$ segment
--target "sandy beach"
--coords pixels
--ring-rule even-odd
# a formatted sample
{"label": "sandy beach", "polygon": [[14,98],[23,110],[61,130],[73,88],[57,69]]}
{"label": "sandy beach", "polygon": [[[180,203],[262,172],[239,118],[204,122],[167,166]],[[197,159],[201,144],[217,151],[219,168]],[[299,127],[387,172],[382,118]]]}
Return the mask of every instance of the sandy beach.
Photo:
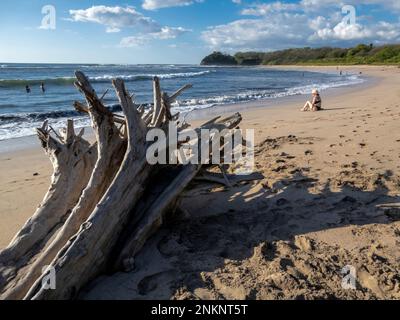
{"label": "sandy beach", "polygon": [[[82,298],[93,299],[353,299],[400,299],[400,217],[398,212],[385,213],[376,206],[383,204],[400,202],[400,68],[379,66],[351,66],[340,68],[346,72],[361,73],[372,79],[366,85],[330,90],[322,93],[324,111],[304,114],[299,111],[309,97],[299,96],[274,103],[268,100],[268,106],[242,106],[243,123],[240,127],[256,129],[256,169],[265,176],[263,180],[228,189],[215,185],[193,184],[182,200],[185,216],[175,222],[174,227],[167,225],[151,240],[138,258],[137,270],[131,273],[122,273],[100,279],[88,289]],[[34,212],[47,190],[52,169],[50,162],[37,141],[18,150],[0,151],[0,248],[6,247],[14,235]],[[348,291],[342,287],[342,271],[347,265],[356,269],[357,289]],[[336,72],[336,67],[278,67],[305,70]]]}

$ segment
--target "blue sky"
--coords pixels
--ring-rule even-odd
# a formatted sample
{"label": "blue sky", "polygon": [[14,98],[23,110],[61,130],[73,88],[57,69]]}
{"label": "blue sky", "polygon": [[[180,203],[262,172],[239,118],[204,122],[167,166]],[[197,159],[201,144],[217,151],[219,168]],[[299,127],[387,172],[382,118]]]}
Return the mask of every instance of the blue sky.
{"label": "blue sky", "polygon": [[[266,51],[297,47],[339,46],[344,47],[364,42],[379,44],[400,42],[400,0],[349,0],[342,3],[340,0],[299,0],[277,1],[245,0],[131,0],[123,1],[103,0],[81,1],[73,0],[63,1],[18,0],[11,2],[3,2],[0,14],[0,62],[86,63],[198,63],[202,57],[214,50],[229,52],[252,50],[261,50]],[[50,28],[48,24],[42,25],[42,7],[49,4],[53,5],[56,12],[55,29]],[[352,5],[354,9],[354,18],[352,8],[342,11],[344,5]]]}

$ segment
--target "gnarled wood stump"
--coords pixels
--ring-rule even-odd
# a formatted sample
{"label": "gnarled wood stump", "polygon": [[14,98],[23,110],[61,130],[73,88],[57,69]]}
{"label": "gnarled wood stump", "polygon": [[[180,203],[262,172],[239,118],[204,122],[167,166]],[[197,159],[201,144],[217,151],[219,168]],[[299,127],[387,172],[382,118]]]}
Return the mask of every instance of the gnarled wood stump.
{"label": "gnarled wood stump", "polygon": [[[72,120],[68,122],[68,127],[54,138],[46,122],[38,131],[39,137],[54,166],[52,185],[41,206],[7,248],[0,253],[0,297],[6,299],[74,299],[86,284],[105,273],[132,269],[135,257],[149,238],[161,227],[168,212],[173,210],[181,194],[203,169],[203,164],[175,165],[151,165],[146,158],[146,153],[152,143],[146,141],[146,135],[150,129],[158,128],[168,133],[170,122],[178,124],[178,132],[186,129],[188,124],[179,122],[179,114],[172,115],[171,104],[192,85],[186,85],[170,95],[162,91],[158,77],[153,80],[154,106],[148,110],[135,104],[121,79],[114,80],[113,85],[124,115],[114,114],[102,103],[103,97],[99,98],[85,75],[77,70],[75,86],[85,95],[86,103],[74,102],[75,109],[89,115],[97,142],[91,145],[81,137],[83,132],[75,136]],[[222,120],[218,117],[209,121],[195,131],[206,129],[223,131],[236,128],[242,119],[239,113]],[[46,267],[56,271],[56,290],[48,290],[42,285],[47,276],[41,272]]]}
{"label": "gnarled wood stump", "polygon": [[97,145],[92,145],[83,138],[83,130],[76,136],[72,120],[67,122],[67,128],[63,130],[55,137],[50,136],[51,129],[46,121],[42,128],[37,129],[38,136],[46,153],[51,160],[54,170],[51,181],[51,185],[44,199],[35,213],[13,239],[9,246],[0,253],[0,292],[13,285],[15,280],[20,277],[22,269],[26,267],[33,258],[42,251],[48,241],[63,224],[68,217],[78,201],[83,189],[86,187],[97,158]]}

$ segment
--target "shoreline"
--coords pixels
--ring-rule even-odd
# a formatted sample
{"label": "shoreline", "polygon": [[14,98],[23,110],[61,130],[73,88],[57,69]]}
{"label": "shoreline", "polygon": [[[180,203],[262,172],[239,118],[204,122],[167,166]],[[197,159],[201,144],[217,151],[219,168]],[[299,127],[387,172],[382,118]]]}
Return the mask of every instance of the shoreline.
{"label": "shoreline", "polygon": [[[22,138],[0,141],[0,182],[0,213],[0,225],[8,225],[0,238],[0,247],[5,246],[11,239],[13,235],[31,215],[46,193],[52,171],[51,165],[35,135]],[[196,120],[188,119],[194,125],[198,125],[204,120],[208,120],[216,115],[241,111],[244,119],[241,128],[256,128],[256,144],[261,142],[265,138],[263,132],[268,131],[275,135],[279,134],[283,135],[297,132],[286,125],[282,125],[289,119],[303,117],[308,118],[323,117],[327,113],[341,110],[340,100],[356,96],[361,92],[368,92],[374,88],[381,86],[385,78],[384,75],[380,74],[376,67],[370,68],[361,67],[357,68],[352,67],[352,69],[361,70],[369,77],[368,81],[356,86],[335,88],[327,91],[323,96],[325,108],[333,109],[317,113],[309,113],[303,114],[298,111],[308,97],[301,95],[281,98],[273,101],[252,103],[216,108],[198,116]],[[18,190],[31,195],[21,201]],[[262,127],[261,119],[265,119],[265,122],[272,123],[270,127]],[[87,138],[93,139],[90,127],[85,134]],[[313,69],[324,71],[326,68],[313,67]],[[32,176],[38,172],[39,176]],[[305,130],[296,130],[301,133]]]}
{"label": "shoreline", "polygon": [[[200,109],[193,111],[193,115],[187,118],[190,120],[202,121],[217,115],[224,115],[236,112],[245,112],[263,109],[270,110],[275,110],[292,106],[294,104],[303,105],[305,101],[310,98],[310,94],[298,94],[294,95],[275,98],[270,98],[239,103],[220,105],[210,108],[204,109]],[[338,87],[331,87],[322,91],[322,95],[329,97],[338,97],[336,96],[352,93],[359,90],[364,90],[373,87],[380,79],[370,76],[369,76],[364,78],[364,82],[356,84],[347,85]]]}
{"label": "shoreline", "polygon": [[[186,219],[171,226],[162,228],[135,259],[138,263],[137,271],[106,276],[96,283],[83,298],[88,299],[206,299],[270,300],[295,299],[341,299],[400,299],[398,275],[400,221],[398,215],[392,216],[381,211],[379,205],[400,202],[400,134],[398,128],[400,117],[400,68],[371,68],[359,67],[360,71],[376,79],[372,86],[322,95],[325,111],[302,113],[297,101],[288,102],[285,106],[244,110],[241,128],[252,128],[256,130],[256,170],[264,176],[264,180],[227,189],[219,186],[194,185],[184,196],[181,204],[186,214]],[[342,269],[347,266],[353,267],[357,274],[357,290],[347,290],[342,287]],[[140,285],[149,279],[153,279],[157,290],[140,291]]]}
{"label": "shoreline", "polygon": [[[230,103],[192,111],[189,114],[185,119],[196,123],[207,120],[218,115],[224,115],[236,112],[244,112],[266,108],[270,109],[283,108],[295,103],[301,105],[309,98],[309,94],[297,94],[287,96],[272,98],[268,98],[244,102]],[[0,155],[9,154],[28,150],[40,147],[35,134],[28,136],[13,138],[4,140],[0,140]],[[379,79],[372,76],[363,76],[363,82],[355,84],[332,87],[323,90],[323,95],[336,96],[358,90],[362,90],[373,86]],[[309,66],[304,67],[294,66],[261,66],[259,67],[281,70],[287,70],[294,69],[298,71],[310,71],[322,73],[326,73],[326,71],[332,71],[333,67],[321,67],[317,66],[313,67]],[[85,138],[92,139],[91,127],[85,127]],[[358,70],[360,67],[352,67]]]}

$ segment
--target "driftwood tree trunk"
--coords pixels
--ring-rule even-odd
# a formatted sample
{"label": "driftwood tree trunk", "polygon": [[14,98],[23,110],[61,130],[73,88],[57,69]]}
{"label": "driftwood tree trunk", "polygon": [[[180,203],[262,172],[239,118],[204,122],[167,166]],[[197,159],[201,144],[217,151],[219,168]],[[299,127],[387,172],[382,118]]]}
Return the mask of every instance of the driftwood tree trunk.
{"label": "driftwood tree trunk", "polygon": [[97,156],[96,147],[83,139],[83,130],[76,136],[72,121],[68,121],[67,128],[63,130],[54,139],[50,134],[52,128],[45,122],[42,128],[37,130],[39,138],[45,151],[52,163],[54,169],[49,190],[35,213],[13,239],[9,246],[0,253],[0,292],[10,285],[14,279],[18,278],[18,273],[29,263],[31,259],[43,249],[47,242],[62,225],[78,201],[82,191],[87,184],[94,166]]}
{"label": "driftwood tree trunk", "polygon": [[[42,290],[40,277],[35,286],[31,289],[26,298],[39,299],[70,299],[78,293],[82,286],[99,274],[104,270],[110,252],[117,240],[119,234],[124,227],[130,210],[139,198],[143,190],[143,186],[150,170],[146,160],[146,127],[138,112],[137,107],[132,101],[124,86],[122,80],[115,80],[113,84],[126,117],[128,137],[128,145],[126,155],[119,171],[113,183],[88,220],[82,225],[81,229],[77,234],[63,249],[52,264],[56,271],[57,277],[57,290]],[[80,270],[77,274],[76,270]]]}
{"label": "driftwood tree trunk", "polygon": [[[196,177],[202,168],[203,164],[191,165],[182,166],[174,179],[166,185],[164,189],[160,192],[153,194],[151,198],[142,200],[137,207],[133,210],[131,223],[125,230],[125,235],[122,235],[122,241],[123,247],[121,251],[118,255],[114,263],[115,270],[123,270],[128,271],[134,269],[134,257],[142,248],[145,243],[162,225],[166,214],[171,207],[193,179]],[[242,120],[240,113],[216,123],[217,118],[203,125],[200,129],[207,129],[211,130],[216,129],[221,131],[227,129],[234,129]],[[152,204],[145,210],[146,205]]]}
{"label": "driftwood tree trunk", "polygon": [[[171,105],[190,85],[186,85],[170,95],[162,91],[158,77],[153,80],[154,106],[148,111],[132,102],[132,96],[128,93],[122,80],[114,80],[113,85],[125,116],[111,113],[102,102],[103,97],[99,98],[83,73],[76,72],[77,81],[75,85],[85,96],[87,105],[75,101],[75,109],[90,115],[97,143],[92,146],[82,138],[82,133],[75,135],[72,121],[68,121],[68,128],[61,133],[58,141],[50,135],[50,131],[46,124],[37,131],[46,150],[53,162],[55,170],[52,186],[42,205],[5,251],[0,254],[0,285],[1,299],[69,299],[77,297],[80,290],[92,280],[106,272],[132,269],[135,257],[149,238],[161,227],[168,212],[172,210],[181,194],[200,172],[202,165],[150,165],[145,157],[150,143],[145,141],[148,129],[159,128],[166,132],[171,121],[178,123],[179,114],[171,115]],[[236,128],[242,119],[239,113],[222,120],[218,117],[209,121],[197,130],[208,129],[221,131]],[[57,286],[55,290],[48,290],[41,285],[47,276],[41,273],[45,266],[55,270]],[[189,124],[180,123],[179,130],[184,130]]]}
{"label": "driftwood tree trunk", "polygon": [[98,157],[89,181],[79,200],[66,221],[53,240],[43,253],[41,253],[25,275],[22,278],[5,297],[9,299],[22,299],[36,280],[42,273],[43,267],[51,263],[57,254],[72,236],[78,232],[80,227],[87,219],[104,194],[114,178],[120,166],[124,156],[126,148],[126,139],[122,138],[119,129],[115,126],[114,119],[114,115],[104,106],[92,87],[84,74],[80,72],[76,72],[76,76],[78,80],[75,84],[78,89],[85,95],[88,107],[83,110],[81,105],[76,103],[75,105],[78,110],[86,112],[90,115],[97,142],[98,151]]}

